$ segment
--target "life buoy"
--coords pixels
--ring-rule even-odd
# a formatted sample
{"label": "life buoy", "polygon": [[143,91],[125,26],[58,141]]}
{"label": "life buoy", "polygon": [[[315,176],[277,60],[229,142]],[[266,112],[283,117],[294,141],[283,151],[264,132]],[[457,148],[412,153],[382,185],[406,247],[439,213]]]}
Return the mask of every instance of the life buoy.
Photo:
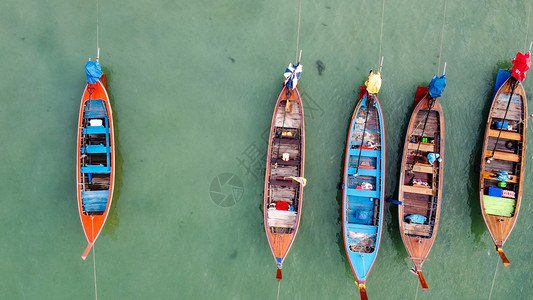
{"label": "life buoy", "polygon": [[505,143],[505,147],[508,149],[514,149],[516,146],[516,142],[514,141],[508,141]]}

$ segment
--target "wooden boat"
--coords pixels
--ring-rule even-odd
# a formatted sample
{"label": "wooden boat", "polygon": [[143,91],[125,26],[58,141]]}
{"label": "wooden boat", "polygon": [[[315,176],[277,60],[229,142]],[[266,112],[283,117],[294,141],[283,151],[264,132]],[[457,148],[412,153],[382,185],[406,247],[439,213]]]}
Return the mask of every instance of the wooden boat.
{"label": "wooden boat", "polygon": [[105,75],[95,83],[88,83],[82,96],[78,122],[77,149],[77,162],[76,166],[78,210],[85,235],[89,244],[81,257],[86,258],[103,227],[109,212],[112,200],[115,174],[115,156],[112,112],[107,92],[104,83]]}
{"label": "wooden boat", "polygon": [[358,102],[354,111],[351,121],[347,141],[343,182],[343,236],[346,253],[352,269],[356,278],[362,299],[367,299],[365,282],[377,256],[382,232],[384,206],[385,178],[385,131],[381,107],[377,95],[368,93],[365,87],[362,87]]}
{"label": "wooden boat", "polygon": [[302,102],[297,86],[291,90],[284,84],[278,97],[273,115],[270,132],[266,166],[264,193],[264,222],[265,230],[269,244],[277,265],[277,272],[276,277],[279,282],[282,278],[281,270],[285,259],[293,243],[299,228],[302,209],[303,189],[305,185],[304,172],[305,150],[305,137],[304,114]]}
{"label": "wooden boat", "polygon": [[422,96],[412,113],[407,131],[403,152],[399,184],[399,226],[402,239],[410,259],[414,265],[414,270],[418,276],[423,289],[430,289],[422,273],[422,266],[430,251],[436,236],[440,213],[442,195],[444,135],[444,121],[442,109],[438,97],[431,97],[427,88],[419,88],[416,94]]}
{"label": "wooden boat", "polygon": [[[526,153],[527,111],[527,100],[525,91],[520,81],[511,76],[503,83],[494,96],[486,126],[482,151],[479,192],[481,209],[484,220],[498,252],[505,266],[511,265],[503,251],[503,246],[515,225],[518,216],[523,190]],[[503,171],[507,173],[507,178],[505,182],[500,180]],[[511,99],[512,85],[516,85]]]}

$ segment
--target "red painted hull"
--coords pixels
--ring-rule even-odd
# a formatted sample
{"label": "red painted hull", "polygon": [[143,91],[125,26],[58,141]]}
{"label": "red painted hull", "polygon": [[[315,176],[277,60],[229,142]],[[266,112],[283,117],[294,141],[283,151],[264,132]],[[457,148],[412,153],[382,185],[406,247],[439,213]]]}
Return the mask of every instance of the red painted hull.
{"label": "red painted hull", "polygon": [[[111,206],[113,194],[115,171],[115,154],[114,131],[112,113],[108,95],[103,83],[99,80],[96,84],[88,84],[84,91],[81,101],[78,123],[77,146],[77,167],[76,171],[77,183],[77,192],[78,210],[85,235],[89,244],[94,243],[101,231],[107,218]],[[81,147],[82,129],[82,123],[85,104],[89,97],[93,100],[98,99],[104,100],[108,115],[109,121],[110,142],[111,154],[111,168],[109,188],[109,194],[106,209],[102,215],[88,215],[84,214],[82,206],[81,187],[81,155],[80,151]],[[94,88],[90,96],[89,87]]]}

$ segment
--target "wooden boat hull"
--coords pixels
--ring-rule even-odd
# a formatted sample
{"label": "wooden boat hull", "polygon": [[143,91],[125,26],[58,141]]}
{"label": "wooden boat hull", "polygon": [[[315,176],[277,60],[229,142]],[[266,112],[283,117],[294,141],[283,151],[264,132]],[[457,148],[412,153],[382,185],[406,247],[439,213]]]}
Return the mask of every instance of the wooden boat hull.
{"label": "wooden boat hull", "polygon": [[[87,84],[82,97],[78,121],[77,148],[77,166],[76,170],[78,211],[85,235],[90,246],[95,242],[105,223],[112,202],[115,172],[115,150],[112,111],[105,85],[105,75],[96,84]],[[101,120],[101,126],[90,126],[91,124],[95,125],[91,119]]]}
{"label": "wooden boat hull", "polygon": [[[385,154],[386,150],[385,139],[385,131],[381,107],[377,95],[373,96],[373,103],[368,111],[369,96],[364,89],[354,111],[350,124],[345,153],[345,160],[343,182],[343,237],[346,254],[353,272],[359,285],[359,290],[364,290],[367,277],[375,261],[379,248],[382,233],[384,206],[385,178]],[[368,141],[377,146],[369,148]]]}
{"label": "wooden boat hull", "polygon": [[[498,90],[494,96],[486,126],[482,151],[479,192],[481,209],[486,226],[497,249],[503,255],[502,248],[514,227],[519,213],[523,189],[526,154],[527,112],[527,98],[522,84],[513,77],[509,77]],[[501,182],[496,178],[498,171],[506,171],[511,177],[504,188],[497,185]],[[507,123],[513,127],[508,130],[500,130],[495,122],[502,121],[504,116]],[[514,82],[517,84],[510,105],[508,100]],[[504,208],[496,209],[495,202],[509,204]],[[496,193],[502,192],[502,195],[494,196],[489,196],[489,189]],[[493,156],[493,152],[497,139],[498,143]],[[505,257],[504,265],[510,264]],[[509,103],[509,112],[504,113]],[[492,156],[490,163],[486,161]]]}
{"label": "wooden boat hull", "polygon": [[[305,147],[305,131],[303,107],[298,88],[291,91],[288,98],[292,104],[292,110],[289,114],[286,110],[288,90],[284,84],[282,91],[278,97],[273,115],[270,132],[266,166],[264,193],[264,223],[267,239],[279,271],[280,270],[298,232],[302,209],[303,191],[303,185],[286,177],[304,177]],[[280,204],[276,202],[286,202],[294,211],[277,209]],[[283,153],[289,153],[289,161],[283,161]]]}
{"label": "wooden boat hull", "polygon": [[[403,152],[399,184],[399,201],[403,204],[399,205],[399,226],[402,239],[411,260],[425,288],[423,277],[421,272],[422,266],[432,247],[436,236],[439,220],[442,196],[444,157],[444,119],[441,105],[438,98],[431,98],[425,87],[426,91],[423,97],[416,105],[411,116],[405,140]],[[431,153],[440,155],[440,160],[435,160],[432,164],[427,158]],[[416,215],[425,217],[420,219],[415,219]],[[434,102],[430,110],[430,101]]]}

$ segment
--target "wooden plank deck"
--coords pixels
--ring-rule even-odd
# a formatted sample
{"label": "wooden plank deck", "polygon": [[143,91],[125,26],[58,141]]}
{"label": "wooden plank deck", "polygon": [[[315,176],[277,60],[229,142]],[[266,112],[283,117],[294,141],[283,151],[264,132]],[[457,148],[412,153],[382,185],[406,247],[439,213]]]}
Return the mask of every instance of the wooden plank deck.
{"label": "wooden plank deck", "polygon": [[286,104],[286,100],[280,103],[275,120],[275,127],[292,128],[301,128],[301,121],[300,110],[299,105],[297,101],[292,101],[293,108],[291,112],[286,112],[285,108]]}
{"label": "wooden plank deck", "polygon": [[501,119],[505,116],[506,120],[511,121],[518,121],[522,120],[522,98],[520,95],[515,93],[513,96],[507,112],[506,111],[508,104],[510,93],[501,93],[495,103],[493,111],[492,118]]}
{"label": "wooden plank deck", "polygon": [[296,166],[283,166],[279,165],[276,167],[272,167],[271,170],[271,178],[282,177],[299,176],[299,168]]}
{"label": "wooden plank deck", "polygon": [[404,222],[404,229],[406,234],[411,235],[425,236],[427,237],[431,236],[431,233],[432,229],[430,225],[421,224],[417,224]]}
{"label": "wooden plank deck", "polygon": [[415,172],[428,173],[433,173],[433,166],[429,164],[416,163],[413,168],[414,173]]}
{"label": "wooden plank deck", "polygon": [[436,196],[437,195],[436,191],[434,192],[429,186],[428,188],[411,186],[407,185],[403,185],[402,189],[404,193],[405,192],[420,194]]}

